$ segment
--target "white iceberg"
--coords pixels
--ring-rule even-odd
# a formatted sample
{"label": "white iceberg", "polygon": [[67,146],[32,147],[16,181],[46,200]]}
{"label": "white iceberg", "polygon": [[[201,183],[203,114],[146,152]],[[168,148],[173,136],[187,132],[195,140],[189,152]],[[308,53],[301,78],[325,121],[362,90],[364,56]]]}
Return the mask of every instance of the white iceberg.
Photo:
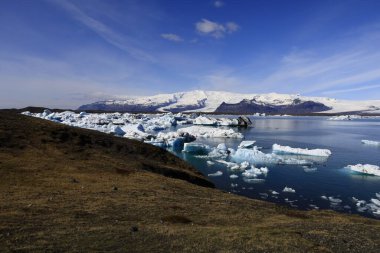
{"label": "white iceberg", "polygon": [[239,144],[238,148],[247,148],[247,149],[249,148],[253,148],[255,143],[257,142],[253,140],[254,141],[243,141]]}
{"label": "white iceberg", "polygon": [[238,175],[233,174],[231,175],[230,176],[231,179],[235,179],[238,178]]}
{"label": "white iceberg", "polygon": [[177,130],[178,133],[187,133],[196,137],[209,138],[244,138],[244,137],[241,133],[237,132],[236,132],[232,129],[228,129],[212,127],[202,126],[189,126],[191,127],[182,128]]}
{"label": "white iceberg", "polygon": [[207,175],[210,177],[215,177],[223,175],[223,172],[221,171],[217,171],[217,172],[209,174]]}
{"label": "white iceberg", "polygon": [[234,154],[230,154],[233,161],[239,162],[243,161],[247,161],[254,164],[281,164],[302,165],[307,165],[311,164],[311,162],[306,160],[301,160],[294,158],[283,158],[275,154],[266,154],[257,149],[256,145],[253,149],[238,149]]}
{"label": "white iceberg", "polygon": [[264,167],[260,168],[256,168],[255,166],[251,166],[251,168],[247,170],[245,170],[242,174],[243,177],[250,178],[255,178],[261,175],[266,175],[268,172],[268,168]]}
{"label": "white iceberg", "polygon": [[217,120],[216,119],[203,116],[200,116],[198,117],[193,120],[193,124],[196,125],[208,125],[215,126],[217,124]]}
{"label": "white iceberg", "polygon": [[150,134],[145,133],[144,127],[140,124],[129,124],[121,127],[121,130],[125,132],[124,137],[129,138],[135,139],[142,140],[146,139],[149,135]]}
{"label": "white iceberg", "polygon": [[359,164],[355,165],[349,165],[344,168],[346,168],[352,170],[352,171],[361,173],[371,175],[380,176],[380,167],[375,165],[365,164]]}
{"label": "white iceberg", "polygon": [[207,165],[210,166],[215,164],[215,163],[211,161],[207,161]]}
{"label": "white iceberg", "polygon": [[191,153],[196,154],[208,154],[210,147],[207,145],[199,143],[185,143],[184,146],[183,152]]}
{"label": "white iceberg", "polygon": [[327,198],[329,199],[328,200],[333,204],[337,204],[335,205],[342,203],[342,200],[338,198],[333,198],[335,197],[331,196]]}
{"label": "white iceberg", "polygon": [[362,143],[368,145],[380,146],[380,141],[366,140],[361,140]]}
{"label": "white iceberg", "polygon": [[295,193],[296,192],[293,188],[285,186],[283,190],[283,192],[291,193]]}
{"label": "white iceberg", "polygon": [[331,151],[327,149],[310,149],[294,148],[287,146],[282,146],[277,144],[273,144],[272,149],[274,153],[279,154],[283,153],[286,154],[293,154],[309,156],[329,156],[331,155]]}

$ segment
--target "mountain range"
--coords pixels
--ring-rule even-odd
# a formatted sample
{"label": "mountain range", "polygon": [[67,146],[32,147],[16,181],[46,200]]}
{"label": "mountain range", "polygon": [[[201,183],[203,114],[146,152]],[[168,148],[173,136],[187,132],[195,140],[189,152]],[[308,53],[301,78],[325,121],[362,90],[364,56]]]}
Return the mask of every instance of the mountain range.
{"label": "mountain range", "polygon": [[288,114],[327,113],[380,113],[380,100],[365,100],[361,101],[351,100],[340,100],[332,98],[322,97],[308,97],[297,94],[279,94],[275,93],[261,94],[248,94],[219,91],[213,91],[193,90],[195,91],[182,92],[167,94],[160,94],[151,96],[127,97],[124,99],[100,101],[80,106],[77,110],[95,110],[110,111],[133,112],[206,112],[251,114],[252,113]]}

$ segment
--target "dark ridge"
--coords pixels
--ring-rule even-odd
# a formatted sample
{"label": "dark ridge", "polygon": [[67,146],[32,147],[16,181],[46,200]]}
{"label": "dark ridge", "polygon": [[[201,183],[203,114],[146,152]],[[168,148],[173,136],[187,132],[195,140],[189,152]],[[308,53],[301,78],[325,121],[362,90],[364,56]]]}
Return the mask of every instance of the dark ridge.
{"label": "dark ridge", "polygon": [[76,164],[74,165],[90,171],[96,168],[114,171],[115,175],[120,174],[126,174],[141,170],[148,171],[170,177],[185,180],[191,183],[203,186],[214,187],[212,183],[193,167],[177,157],[163,149],[138,141],[114,136],[96,131],[72,127],[52,122],[45,120],[22,115],[16,110],[0,110],[0,153],[7,153],[19,157],[20,161],[24,162],[28,165],[28,159],[36,153],[41,153],[41,163],[43,163],[45,157],[55,161],[56,164],[65,165]]}
{"label": "dark ridge", "polygon": [[259,103],[254,99],[252,100],[242,100],[241,102],[234,104],[228,104],[223,102],[214,112],[221,113],[228,113],[251,114],[257,113],[278,114],[304,114],[320,112],[330,110],[331,108],[326,106],[322,103],[311,101],[302,101],[296,98],[293,103],[289,105],[277,105],[279,106],[274,105],[264,104]]}

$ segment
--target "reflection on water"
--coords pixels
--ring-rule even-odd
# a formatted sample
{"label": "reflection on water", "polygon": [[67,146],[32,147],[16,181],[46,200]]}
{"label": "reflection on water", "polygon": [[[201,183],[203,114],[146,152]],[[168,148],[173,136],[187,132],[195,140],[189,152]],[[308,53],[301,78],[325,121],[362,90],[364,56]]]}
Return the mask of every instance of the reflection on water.
{"label": "reflection on water", "polygon": [[[246,140],[257,140],[256,146],[262,147],[261,151],[265,153],[272,153],[271,147],[274,143],[301,148],[324,148],[332,150],[332,156],[328,158],[322,157],[284,155],[280,157],[310,160],[314,163],[312,166],[268,164],[269,171],[267,175],[254,178],[244,178],[241,171],[232,171],[223,164],[217,163],[211,165],[207,163],[207,159],[178,152],[176,154],[192,164],[206,175],[221,171],[223,175],[209,178],[218,188],[249,197],[287,205],[302,209],[312,209],[317,207],[323,209],[332,209],[344,212],[359,213],[351,197],[368,201],[380,192],[380,177],[358,174],[342,168],[350,164],[366,163],[380,166],[380,147],[370,146],[360,143],[362,139],[373,140],[380,140],[380,120],[340,121],[329,121],[324,117],[260,117],[254,118],[254,126],[250,128],[235,128],[244,134]],[[196,141],[215,147],[220,143],[225,143],[227,147],[236,149],[241,140],[233,139],[200,139]],[[295,189],[295,193],[282,192],[285,186]],[[368,212],[364,211],[359,214],[373,217]],[[237,178],[229,178],[233,173]],[[273,191],[279,193],[273,195]],[[327,199],[320,197],[324,195]]]}

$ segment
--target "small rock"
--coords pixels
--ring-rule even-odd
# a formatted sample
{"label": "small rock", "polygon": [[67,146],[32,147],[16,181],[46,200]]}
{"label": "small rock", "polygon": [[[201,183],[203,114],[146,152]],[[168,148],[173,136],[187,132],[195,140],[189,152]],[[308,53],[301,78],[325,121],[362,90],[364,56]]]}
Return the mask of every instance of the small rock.
{"label": "small rock", "polygon": [[72,183],[79,183],[79,181],[77,179],[73,178],[71,180]]}
{"label": "small rock", "polygon": [[113,189],[113,191],[117,191],[118,189],[118,187],[114,186]]}
{"label": "small rock", "polygon": [[136,226],[132,226],[130,229],[131,232],[137,232],[138,231],[138,227]]}

